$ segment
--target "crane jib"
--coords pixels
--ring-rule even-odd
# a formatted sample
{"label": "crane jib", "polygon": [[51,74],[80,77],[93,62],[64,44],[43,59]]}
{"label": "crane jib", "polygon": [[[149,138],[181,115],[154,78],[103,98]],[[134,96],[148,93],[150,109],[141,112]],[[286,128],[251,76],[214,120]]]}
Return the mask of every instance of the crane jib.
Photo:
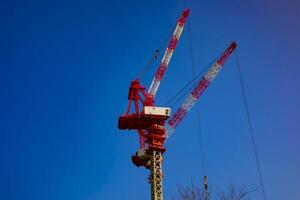
{"label": "crane jib", "polygon": [[165,51],[162,59],[150,86],[148,92],[149,95],[154,99],[156,93],[160,84],[160,82],[162,79],[172,57],[174,51],[182,33],[184,26],[189,15],[189,10],[187,9],[185,10],[184,10],[180,18],[178,19],[176,27],[171,38],[167,47]]}
{"label": "crane jib", "polygon": [[207,72],[204,76],[194,88],[191,93],[185,100],[179,108],[169,120],[168,122],[168,126],[167,131],[170,133],[167,133],[168,137],[173,133],[176,128],[186,115],[189,111],[194,105],[209,85],[218,74],[229,57],[237,46],[236,42],[232,42],[231,44],[223,53]]}

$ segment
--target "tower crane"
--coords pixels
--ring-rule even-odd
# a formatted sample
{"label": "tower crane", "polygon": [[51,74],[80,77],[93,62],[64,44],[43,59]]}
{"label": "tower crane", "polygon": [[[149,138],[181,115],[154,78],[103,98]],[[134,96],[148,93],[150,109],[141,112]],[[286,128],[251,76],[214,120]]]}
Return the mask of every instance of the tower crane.
{"label": "tower crane", "polygon": [[232,42],[229,47],[225,50],[217,60],[210,68],[194,88],[176,112],[171,117],[171,108],[167,107],[161,107],[155,106],[155,96],[177,44],[179,40],[190,11],[189,9],[184,9],[182,15],[178,19],[176,27],[165,51],[162,59],[151,84],[147,92],[145,87],[141,85],[140,80],[136,79],[132,81],[129,88],[128,99],[129,101],[126,113],[118,118],[118,128],[125,130],[135,130],[138,132],[140,140],[140,147],[132,158],[132,162],[138,167],[142,166],[150,170],[151,196],[151,200],[163,200],[163,187],[162,183],[163,179],[162,167],[163,153],[167,150],[164,146],[164,142],[174,132],[176,128],[203,93],[220,71],[229,57],[237,46],[236,42]]}

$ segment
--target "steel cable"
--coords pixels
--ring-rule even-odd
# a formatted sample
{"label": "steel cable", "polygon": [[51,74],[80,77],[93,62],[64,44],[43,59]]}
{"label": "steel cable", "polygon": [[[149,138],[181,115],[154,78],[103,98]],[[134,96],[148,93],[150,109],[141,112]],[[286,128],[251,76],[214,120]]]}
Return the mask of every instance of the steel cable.
{"label": "steel cable", "polygon": [[267,200],[266,195],[262,172],[257,150],[256,142],[253,128],[249,110],[248,103],[247,99],[246,92],[243,79],[241,72],[239,58],[237,52],[238,51],[235,51],[235,55],[236,59],[238,73],[241,87],[243,100],[246,113],[250,136],[251,138],[251,142],[254,154],[259,181],[260,183],[263,200]]}

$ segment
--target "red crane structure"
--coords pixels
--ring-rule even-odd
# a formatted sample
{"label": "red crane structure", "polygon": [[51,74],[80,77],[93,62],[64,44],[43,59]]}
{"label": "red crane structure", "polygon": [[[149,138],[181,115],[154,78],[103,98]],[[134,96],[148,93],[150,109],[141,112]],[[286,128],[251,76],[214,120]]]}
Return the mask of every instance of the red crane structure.
{"label": "red crane structure", "polygon": [[163,188],[162,181],[163,177],[162,172],[162,156],[166,149],[164,145],[165,140],[171,135],[187,113],[193,106],[220,71],[229,57],[237,46],[236,42],[232,42],[229,47],[225,50],[217,60],[210,68],[194,88],[176,112],[171,117],[171,109],[167,107],[159,107],[155,106],[155,95],[161,82],[177,44],[179,40],[190,11],[189,9],[185,9],[179,19],[178,19],[176,27],[165,51],[162,59],[151,84],[148,91],[141,84],[139,79],[132,81],[129,88],[128,98],[129,102],[126,113],[118,118],[118,129],[136,130],[138,132],[140,139],[140,147],[134,156],[132,156],[132,162],[138,167],[142,166],[150,170],[151,196],[151,200],[163,200]]}

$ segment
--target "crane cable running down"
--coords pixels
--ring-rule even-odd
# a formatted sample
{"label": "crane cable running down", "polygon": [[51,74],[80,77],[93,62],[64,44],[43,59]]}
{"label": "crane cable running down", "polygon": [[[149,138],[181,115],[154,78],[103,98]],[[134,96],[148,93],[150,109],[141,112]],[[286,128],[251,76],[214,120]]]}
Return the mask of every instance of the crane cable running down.
{"label": "crane cable running down", "polygon": [[257,150],[255,137],[249,110],[247,98],[246,94],[246,90],[244,84],[243,78],[242,76],[240,64],[238,54],[239,53],[235,52],[236,62],[237,69],[240,83],[242,94],[242,95],[244,106],[246,113],[247,121],[250,135],[252,147],[254,154],[256,165],[258,176],[259,181],[262,194],[263,200],[267,200],[265,189],[262,172]]}
{"label": "crane cable running down", "polygon": [[[207,177],[206,164],[205,149],[205,145],[201,123],[200,117],[201,118],[200,108],[198,107],[197,106],[196,110],[198,126],[198,132],[200,147],[200,157],[201,167],[203,179],[203,186],[205,193],[205,197],[209,196],[208,195],[208,186]],[[191,22],[189,20],[188,22],[188,34],[190,50],[190,57],[191,61],[192,71],[193,76],[195,76],[196,72],[196,68],[195,64],[194,55],[193,43],[192,36]]]}

